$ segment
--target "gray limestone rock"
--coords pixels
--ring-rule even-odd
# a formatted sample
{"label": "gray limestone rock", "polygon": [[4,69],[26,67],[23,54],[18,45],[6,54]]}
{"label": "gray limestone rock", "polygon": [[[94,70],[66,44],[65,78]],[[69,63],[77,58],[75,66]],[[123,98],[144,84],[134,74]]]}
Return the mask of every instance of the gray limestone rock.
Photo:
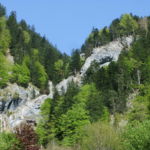
{"label": "gray limestone rock", "polygon": [[[28,120],[38,120],[40,117],[40,108],[46,98],[53,98],[54,92],[54,88],[53,84],[50,80],[48,84],[49,86],[49,94],[47,95],[40,95],[39,89],[34,86],[31,84],[26,88],[21,87],[16,84],[8,84],[7,88],[1,89],[0,90],[0,119],[3,124],[6,128],[12,128],[18,125],[22,122],[26,122]],[[112,60],[117,61],[119,56],[121,52],[124,48],[128,48],[131,44],[133,40],[133,39],[132,35],[128,37],[123,37],[122,39],[118,39],[115,41],[109,43],[109,44],[99,47],[93,49],[93,53],[86,59],[84,64],[81,69],[80,73],[78,73],[74,76],[70,76],[66,79],[62,80],[61,82],[56,85],[56,88],[60,94],[67,91],[68,85],[72,81],[80,85],[82,84],[82,79],[93,61],[99,62],[101,64],[100,67],[108,65]]]}
{"label": "gray limestone rock", "polygon": [[[49,98],[53,98],[53,85],[51,81],[49,81],[49,94],[47,95],[40,95],[39,90],[38,88],[37,88],[31,84],[29,84],[28,88],[24,89],[26,88],[21,87],[16,84],[9,84],[5,89],[1,89],[0,92],[1,97],[0,98],[0,111],[1,111],[0,115],[0,119],[3,124],[5,124],[5,128],[10,129],[18,125],[22,122],[26,122],[28,120],[34,120],[36,121],[40,116],[40,108],[43,103],[45,99]],[[6,126],[7,124],[7,128]]]}

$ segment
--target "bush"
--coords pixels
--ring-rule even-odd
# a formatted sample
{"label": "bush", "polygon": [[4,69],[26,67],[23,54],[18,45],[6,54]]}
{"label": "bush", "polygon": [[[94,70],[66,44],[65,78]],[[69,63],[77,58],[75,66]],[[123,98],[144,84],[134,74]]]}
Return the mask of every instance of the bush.
{"label": "bush", "polygon": [[103,124],[103,123],[98,122],[90,125],[89,125],[87,129],[86,128],[86,132],[87,134],[85,138],[84,136],[81,144],[81,150],[120,150],[121,148],[121,144],[118,133],[117,133],[115,129],[111,127],[107,124]]}
{"label": "bush", "polygon": [[20,150],[38,150],[40,149],[37,143],[38,143],[38,140],[37,135],[34,130],[32,126],[27,124],[21,124],[23,125],[19,125],[21,126],[15,129],[15,133],[17,138],[21,143],[22,145],[22,149]]}
{"label": "bush", "polygon": [[125,150],[148,150],[150,147],[150,120],[142,122],[140,122],[136,121],[131,124],[128,125],[126,130],[125,131],[123,135],[124,140],[123,143],[125,147]]}
{"label": "bush", "polygon": [[39,144],[44,145],[42,146],[46,146],[48,143],[51,137],[50,133],[51,127],[49,121],[49,119],[50,115],[49,117],[51,110],[51,98],[50,100],[49,98],[45,100],[41,107],[41,114],[42,118],[39,122],[36,129],[36,133],[38,134],[39,140]]}
{"label": "bush", "polygon": [[43,91],[47,84],[48,78],[46,73],[45,70],[44,66],[38,61],[37,60],[34,64],[33,70],[31,72],[32,80],[33,84],[37,86],[37,87],[41,89],[41,91]]}
{"label": "bush", "polygon": [[16,64],[13,69],[12,81],[15,82],[16,82],[20,85],[26,87],[27,87],[28,84],[30,80],[30,72],[28,68],[25,64],[21,65]]}
{"label": "bush", "polygon": [[14,134],[10,133],[9,133],[4,132],[0,133],[0,150],[22,150],[19,142],[15,136]]}

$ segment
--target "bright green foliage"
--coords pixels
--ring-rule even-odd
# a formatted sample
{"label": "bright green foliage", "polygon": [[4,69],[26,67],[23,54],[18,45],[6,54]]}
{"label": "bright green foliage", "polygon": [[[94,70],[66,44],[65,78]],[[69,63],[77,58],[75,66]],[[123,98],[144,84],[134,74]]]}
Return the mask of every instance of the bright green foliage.
{"label": "bright green foliage", "polygon": [[50,114],[51,110],[50,111],[51,103],[52,100],[48,98],[48,99],[45,100],[41,107],[41,114],[45,122],[46,120],[46,122],[50,120],[49,119],[48,115]]}
{"label": "bright green foliage", "polygon": [[11,39],[9,31],[7,28],[6,23],[6,18],[5,17],[1,17],[0,20],[0,51],[4,53],[6,53],[7,49],[9,48],[10,40]]}
{"label": "bright green foliage", "polygon": [[85,82],[91,83],[89,82],[94,82],[96,86],[102,93],[102,97],[101,98],[104,103],[111,111],[112,112],[117,111],[122,112],[125,107],[127,94],[125,93],[128,93],[130,89],[131,79],[130,80],[131,76],[129,73],[127,76],[125,76],[126,70],[124,70],[123,66],[120,65],[120,63],[113,62],[112,61],[108,67],[100,68],[100,69],[96,66],[98,65],[92,65],[91,68],[88,69]]}
{"label": "bright green foliage", "polygon": [[93,28],[92,32],[91,33],[87,39],[86,39],[84,44],[83,44],[81,48],[81,52],[85,53],[85,56],[88,57],[92,52],[93,48],[107,44],[107,43],[123,36],[137,33],[139,29],[138,21],[141,20],[137,17],[133,16],[129,14],[124,14],[126,15],[122,15],[122,17],[118,19],[118,18],[112,21],[111,25],[108,27],[104,27],[103,29],[99,30],[97,28]]}
{"label": "bright green foliage", "polygon": [[58,116],[63,114],[67,112],[76,102],[73,97],[79,92],[79,88],[78,85],[73,82],[70,82],[68,85],[68,87],[67,92],[63,95],[65,96],[58,97],[58,99],[56,98],[57,103],[57,107],[55,109],[55,114],[58,118]]}
{"label": "bright green foliage", "polygon": [[[41,64],[39,63],[41,62],[36,61],[34,64],[34,71],[33,70],[32,74],[34,77],[32,78],[32,82],[38,87],[42,90],[46,87],[47,83],[47,78],[48,80],[47,75],[48,74],[46,74],[44,66]],[[34,75],[33,73],[34,72]]]}
{"label": "bright green foliage", "polygon": [[101,116],[103,113],[103,105],[102,98],[102,94],[96,90],[96,88],[93,90],[91,90],[91,93],[88,99],[87,105],[87,109],[89,112],[90,119],[91,121],[95,121],[99,120]]}
{"label": "bright green foliage", "polygon": [[[59,118],[57,118],[56,123],[54,121],[54,120],[51,122],[50,118],[52,111],[51,109],[52,103],[50,99],[46,99],[44,103],[41,108],[41,111],[42,119],[38,125],[37,130],[36,130],[39,136],[39,143],[46,146],[51,138],[54,136],[55,136],[60,140],[63,145],[72,145],[76,143],[82,137],[83,133],[83,127],[87,124],[89,123],[88,114],[88,113],[83,107],[78,104],[73,105],[73,107],[68,110],[65,114],[61,114]],[[53,124],[55,123],[55,125]]]}
{"label": "bright green foliage", "polygon": [[[73,145],[80,141],[82,137],[84,138],[83,141],[82,150],[93,150],[97,149],[118,150],[120,149],[120,140],[117,132],[106,124],[102,124],[102,122],[108,122],[110,118],[110,114],[121,116],[119,113],[125,114],[126,109],[126,102],[131,93],[138,90],[140,94],[131,103],[133,107],[130,112],[128,111],[126,115],[129,122],[131,122],[135,120],[144,121],[149,118],[150,110],[150,92],[149,88],[150,80],[150,35],[149,31],[150,25],[150,19],[148,16],[146,20],[147,25],[146,30],[146,36],[139,31],[139,17],[127,14],[123,15],[120,19],[116,19],[111,23],[110,27],[105,27],[100,30],[95,27],[81,48],[74,50],[71,57],[60,53],[57,48],[52,45],[45,37],[41,37],[37,32],[36,34],[34,27],[30,27],[23,19],[18,23],[16,18],[16,13],[12,12],[8,18],[5,17],[5,8],[0,4],[0,88],[5,87],[9,81],[10,76],[12,81],[15,82],[22,86],[26,87],[30,81],[35,85],[41,89],[41,91],[46,93],[47,83],[49,79],[55,84],[72,74],[79,73],[84,60],[81,61],[80,54],[84,52],[86,57],[92,53],[93,48],[106,44],[115,39],[134,34],[135,40],[129,51],[123,50],[119,58],[118,62],[111,62],[109,66],[101,68],[98,66],[113,59],[109,57],[105,58],[99,63],[95,63],[88,69],[87,74],[81,88],[72,82],[68,86],[68,90],[60,96],[57,91],[56,91],[53,99],[46,99],[41,108],[41,115],[42,117],[37,126],[37,132],[39,136],[39,143],[45,146],[52,140],[54,140],[63,145]],[[150,147],[148,139],[149,137],[149,122],[136,123],[135,129],[130,125],[124,135],[124,142],[127,150],[134,149],[146,150]],[[5,150],[4,146],[9,146],[12,138],[8,136],[8,141],[3,134],[0,143],[2,147],[0,149]],[[10,65],[7,61],[7,49],[13,55],[15,63],[12,71]],[[83,129],[91,122],[95,122],[99,120],[101,123],[92,124],[87,130],[87,136],[83,136],[86,133]]]}
{"label": "bright green foliage", "polygon": [[110,120],[110,115],[109,111],[107,107],[104,107],[103,109],[103,113],[100,119],[100,121],[107,122],[111,121]]}
{"label": "bright green foliage", "polygon": [[140,63],[138,70],[139,68],[140,72],[141,83],[148,84],[146,83],[150,83],[150,71],[149,67],[150,63],[149,64],[150,58],[149,59],[150,51],[150,34],[148,33],[147,37],[142,37],[134,43],[133,48],[133,50],[134,56],[138,62],[139,65]]}
{"label": "bright green foliage", "polygon": [[0,52],[0,88],[5,87],[3,86],[7,86],[6,85],[9,80],[10,75],[9,74],[10,69],[10,65],[7,61],[5,56]]}
{"label": "bright green foliage", "polygon": [[127,92],[132,88],[130,87],[134,84],[133,83],[139,84],[138,77],[139,67],[141,66],[141,62],[136,59],[135,60],[134,54],[132,49],[128,52],[124,51],[124,53],[123,51],[121,55],[120,55],[118,63],[119,65],[120,71],[122,68],[122,73],[124,80],[124,85],[126,86]]}
{"label": "bright green foliage", "polygon": [[32,57],[30,57],[34,60],[32,61],[38,61],[39,59],[39,50],[37,49],[32,49]]}
{"label": "bright green foliage", "polygon": [[4,132],[0,133],[0,150],[21,150],[19,141],[17,140],[14,134],[10,133],[9,133]]}
{"label": "bright green foliage", "polygon": [[92,94],[92,93],[95,89],[94,85],[93,84],[89,85],[87,85],[89,84],[85,85],[82,87],[81,88],[79,93],[74,97],[76,101],[76,103],[78,103],[82,104],[83,107],[87,106],[86,105],[86,101],[87,103],[89,96],[90,98],[90,94]]}
{"label": "bright green foliage", "polygon": [[29,65],[30,70],[31,74],[31,79],[32,83],[41,89],[42,92],[45,88],[47,84],[48,79],[47,74],[43,65],[40,63],[39,58],[39,50],[37,49],[32,49],[32,55],[30,59],[28,61],[28,59],[26,60],[28,65]]}
{"label": "bright green foliage", "polygon": [[120,25],[123,29],[123,31],[121,32],[126,33],[133,33],[138,29],[138,25],[136,21],[134,19],[130,14],[125,14],[121,17],[120,21]]}
{"label": "bright green foliage", "polygon": [[79,104],[87,109],[89,113],[90,119],[90,121],[97,121],[101,116],[103,112],[103,108],[102,97],[101,93],[97,90],[94,84],[90,84],[90,85],[87,84],[82,87],[80,91],[75,98],[76,103],[80,103]]}
{"label": "bright green foliage", "polygon": [[29,69],[30,63],[30,57],[29,56],[25,56],[23,59],[23,63],[21,64],[25,64]]}
{"label": "bright green foliage", "polygon": [[89,123],[88,116],[88,115],[87,111],[78,104],[75,105],[71,108],[73,109],[71,109],[65,114],[61,116],[59,120],[57,125],[58,127],[58,133],[57,133],[60,137],[58,138],[62,138],[62,144],[65,145],[69,145],[67,146],[75,144],[76,142],[80,140],[83,135],[83,127]]}
{"label": "bright green foliage", "polygon": [[54,96],[54,101],[53,99],[50,103],[52,104],[47,104],[50,102],[45,100],[44,109],[42,105],[41,111],[43,115],[44,113],[43,120],[49,120],[43,124],[42,125],[42,121],[39,125],[39,130],[42,142],[43,146],[47,144],[47,140],[45,143],[44,140],[52,139],[50,138],[55,137],[64,145],[72,145],[76,143],[82,137],[83,133],[82,128],[86,125],[91,121],[96,121],[101,118],[102,115],[105,110],[103,109],[103,105],[101,95],[101,93],[97,91],[97,90],[94,84],[86,85],[85,85],[80,89],[80,93],[79,91],[75,84],[71,83],[68,88],[67,93],[60,97],[61,96]]}
{"label": "bright green foliage", "polygon": [[60,60],[59,58],[54,64],[54,73],[52,74],[55,74],[55,81],[53,82],[57,83],[63,80],[63,79],[68,77],[70,72],[70,67],[69,69],[70,65],[69,67],[70,63],[70,57],[65,54],[63,54],[63,55]]}
{"label": "bright green foliage", "polygon": [[46,146],[51,139],[50,136],[51,138],[49,131],[48,133],[48,129],[46,129],[51,127],[47,126],[48,125],[44,123],[46,122],[42,121],[40,123],[39,121],[37,128],[36,127],[36,132],[39,138],[39,144],[44,145],[42,146]]}
{"label": "bright green foliage", "polygon": [[60,59],[54,63],[54,67],[56,74],[56,78],[55,76],[56,81],[61,81],[62,77],[64,77],[64,72],[65,74],[64,70],[65,72],[64,67],[64,63],[62,59]]}
{"label": "bright green foliage", "polygon": [[[21,20],[18,24],[16,14],[15,12],[11,12],[11,13],[7,20],[6,21],[11,36],[10,51],[11,53],[14,57],[15,63],[20,64],[18,65],[23,64],[24,57],[28,56],[30,60],[28,67],[30,71],[31,75],[31,81],[35,84],[37,85],[37,83],[35,83],[35,75],[34,70],[35,64],[37,65],[36,61],[38,61],[43,67],[47,75],[47,79],[48,79],[56,83],[58,82],[67,75],[68,77],[69,67],[65,64],[69,64],[68,58],[67,57],[67,60],[65,55],[60,53],[57,48],[52,45],[45,37],[40,36],[40,34],[36,33],[34,27],[29,26],[24,20]],[[63,71],[63,75],[59,80],[58,73],[55,69],[55,62],[59,60],[60,59],[64,62],[64,58],[65,60]],[[42,86],[42,90],[43,88],[43,82],[42,85],[38,85],[38,86]],[[37,53],[34,52],[37,51]],[[70,58],[71,57],[67,56],[68,57]]]}
{"label": "bright green foliage", "polygon": [[21,65],[17,64],[15,64],[13,68],[13,70],[12,81],[17,83],[22,86],[27,87],[27,86],[30,81],[30,71],[26,65],[26,64]]}
{"label": "bright green foliage", "polygon": [[149,85],[145,86],[147,85],[143,86],[145,85],[140,85],[139,88],[139,94],[136,98],[132,100],[132,108],[130,108],[130,112],[129,110],[128,115],[129,121],[135,121],[133,120],[141,121],[141,122],[145,120],[149,119],[150,116],[149,111],[150,94],[150,87]]}
{"label": "bright green foliage", "polygon": [[86,135],[81,142],[81,150],[121,150],[121,141],[119,137],[119,135],[116,130],[112,127],[111,128],[108,124],[100,123],[102,122],[99,122],[92,124],[85,128]]}
{"label": "bright green foliage", "polygon": [[59,59],[56,63],[55,61],[54,67],[55,65],[55,69],[59,74],[59,72],[62,73],[63,69],[62,71],[63,64],[63,60]]}
{"label": "bright green foliage", "polygon": [[27,31],[23,31],[23,39],[25,44],[28,44],[30,40],[30,36],[28,32]]}
{"label": "bright green foliage", "polygon": [[[73,144],[80,139],[82,134],[81,129],[83,127],[90,121],[88,120],[94,121],[99,120],[103,112],[103,106],[101,96],[99,92],[97,90],[94,84],[90,84],[92,85],[85,85],[81,88],[79,93],[75,96],[71,95],[75,91],[72,85],[67,92],[70,92],[67,94],[65,94],[65,96],[58,99],[53,100],[56,101],[57,101],[57,106],[55,106],[55,111],[53,111],[54,113],[55,119],[58,118],[53,129],[51,129],[55,131],[55,136],[61,141],[63,141],[61,143],[65,145],[71,145]],[[56,130],[55,128],[56,125]]]}
{"label": "bright green foliage", "polygon": [[122,59],[120,63],[121,63],[121,64],[124,68],[124,70],[125,68],[128,74],[129,72],[129,74],[133,72],[134,69],[139,68],[137,67],[141,64],[137,62],[137,60],[131,57],[126,57],[124,56],[125,57],[119,59]]}
{"label": "bright green foliage", "polygon": [[44,67],[40,62],[39,59],[39,53],[38,49],[33,49],[32,52],[32,58],[31,56],[30,60],[26,58],[27,63],[29,66],[31,74],[31,79],[32,83],[41,89],[42,92],[46,87],[48,79],[48,77]]}
{"label": "bright green foliage", "polygon": [[57,123],[59,119],[62,115],[67,113],[67,111],[68,111],[73,107],[76,102],[73,97],[79,92],[79,88],[75,83],[71,82],[68,86],[68,89],[66,93],[62,96],[58,96],[56,91],[56,94],[54,96],[54,100],[52,101],[51,108],[50,121],[52,125],[53,123],[53,126],[51,126],[52,133],[56,135],[55,136],[59,139],[62,140],[58,134],[58,132],[56,128],[56,127],[58,123]]}
{"label": "bright green foliage", "polygon": [[129,113],[128,114],[128,118],[130,122],[135,120],[143,122],[141,121],[143,121],[149,118],[149,114],[148,111],[149,113],[147,106],[148,108],[148,101],[143,100],[147,97],[138,96],[135,100],[133,100],[132,104],[133,108],[131,108]]}
{"label": "bright green foliage", "polygon": [[138,122],[134,121],[136,122],[134,122],[127,127],[123,136],[124,138],[123,144],[125,145],[125,150],[127,149],[130,150],[148,150],[150,146],[150,121]]}
{"label": "bright green foliage", "polygon": [[39,138],[39,143],[45,146],[47,145],[50,139],[50,130],[49,117],[51,110],[50,111],[51,103],[51,99],[46,99],[42,105],[41,108],[41,114],[42,118],[38,124],[37,128],[36,129],[36,133],[38,134]]}
{"label": "bright green foliage", "polygon": [[150,83],[150,78],[149,73],[150,75],[149,64],[150,61],[149,56],[149,33],[146,40],[142,38],[136,41],[132,48],[128,51],[125,50],[120,54],[118,62],[111,62],[109,66],[107,67],[101,68],[97,67],[101,64],[98,64],[94,63],[88,70],[85,79],[85,83],[89,83],[94,82],[96,86],[102,93],[102,98],[104,103],[110,110],[113,113],[117,111],[119,112],[123,112],[125,110],[126,106],[126,100],[130,92],[132,92],[134,87],[141,84]]}
{"label": "bright green foliage", "polygon": [[55,137],[58,139],[62,140],[60,137],[59,132],[57,129],[61,127],[58,125],[59,119],[63,114],[65,115],[72,107],[75,102],[73,99],[74,95],[78,92],[78,87],[74,84],[73,83],[69,85],[69,89],[65,95],[63,96],[61,96],[57,95],[57,92],[55,93],[54,98],[53,100],[48,99],[46,100],[45,101],[41,108],[41,112],[42,118],[38,125],[37,130],[37,132],[39,136],[39,141],[42,145],[46,146],[51,139]]}

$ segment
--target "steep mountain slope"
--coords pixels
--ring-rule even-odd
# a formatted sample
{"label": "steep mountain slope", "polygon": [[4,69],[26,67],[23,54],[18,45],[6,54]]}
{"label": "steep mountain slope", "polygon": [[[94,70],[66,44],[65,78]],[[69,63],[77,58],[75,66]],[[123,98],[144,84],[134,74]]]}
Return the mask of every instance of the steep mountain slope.
{"label": "steep mountain slope", "polygon": [[[52,82],[49,82],[49,95],[40,95],[40,93],[39,89],[34,86],[30,84],[27,89],[21,87],[16,84],[11,84],[6,87],[6,88],[1,90],[0,93],[1,97],[0,98],[0,108],[1,114],[0,114],[2,122],[4,121],[5,127],[3,128],[10,128],[14,127],[22,122],[25,122],[30,120],[35,121],[39,119],[40,117],[40,107],[43,103],[45,99],[49,98],[53,98],[54,91],[54,87]],[[124,48],[129,48],[133,40],[133,39],[132,35],[128,37],[123,37],[122,39],[118,39],[104,46],[93,49],[93,51],[92,55],[88,57],[85,61],[85,62],[81,69],[80,74],[78,72],[78,74],[74,76],[70,76],[66,79],[65,79],[56,85],[56,88],[60,94],[67,91],[68,84],[73,81],[78,84],[80,85],[82,82],[82,78],[84,78],[85,73],[92,63],[94,61],[101,63],[100,67],[107,65],[112,61],[117,61],[120,53]]]}
{"label": "steep mountain slope", "polygon": [[[0,131],[0,149],[4,149],[2,144],[10,146],[7,150],[11,149],[16,150],[23,150],[30,145],[31,149],[34,147],[38,150],[43,146],[47,147],[49,143],[53,145],[55,142],[61,146],[70,146],[71,149],[88,150],[102,149],[127,150],[147,150],[150,146],[149,142],[150,136],[149,129],[150,99],[150,32],[150,17],[141,18],[130,14],[124,14],[119,19],[115,19],[109,27],[105,27],[100,30],[94,28],[80,49],[73,50],[71,57],[61,53],[45,38],[36,33],[33,27],[28,26],[24,20],[17,22],[15,12],[12,12],[10,16],[6,18],[5,8],[0,5]],[[8,133],[4,130],[15,130],[15,132]],[[19,143],[20,147],[14,148]],[[131,132],[134,136],[129,136]],[[132,125],[137,124],[136,128]],[[32,124],[37,126],[33,128]],[[19,128],[14,128],[19,125]],[[13,141],[19,142],[17,144]],[[78,147],[73,148],[74,145]]]}
{"label": "steep mountain slope", "polygon": [[64,89],[64,92],[66,92],[68,83],[72,81],[72,80],[77,83],[80,84],[81,84],[82,80],[82,77],[83,79],[86,72],[91,65],[94,61],[98,63],[100,63],[100,67],[110,65],[108,64],[112,61],[117,61],[119,56],[119,55],[124,48],[128,49],[133,41],[133,37],[131,36],[127,37],[124,37],[120,39],[118,39],[103,46],[99,47],[93,49],[92,53],[85,61],[85,62],[81,68],[80,73],[76,74],[78,75],[67,77],[69,78],[65,79],[56,85],[57,90],[61,93]]}

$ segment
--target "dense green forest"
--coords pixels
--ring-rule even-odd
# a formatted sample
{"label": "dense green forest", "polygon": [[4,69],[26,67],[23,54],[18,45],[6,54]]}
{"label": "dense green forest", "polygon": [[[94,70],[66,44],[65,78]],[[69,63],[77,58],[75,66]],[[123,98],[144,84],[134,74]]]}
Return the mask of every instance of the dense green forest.
{"label": "dense green forest", "polygon": [[[31,126],[24,125],[16,129],[14,133],[8,133],[6,132],[0,133],[0,150],[39,150],[40,148],[48,150],[150,150],[150,17],[140,17],[129,14],[125,14],[118,18],[112,21],[111,25],[100,30],[95,28],[87,38],[81,48],[73,50],[71,56],[62,53],[45,38],[36,33],[34,27],[29,26],[24,20],[17,22],[16,13],[12,12],[10,16],[6,16],[6,9],[0,4],[0,88],[4,88],[10,82],[26,87],[31,82],[35,85],[40,88],[42,93],[47,93],[47,85],[49,80],[56,84],[63,79],[80,71],[81,67],[85,61],[80,56],[81,53],[85,53],[86,58],[91,54],[93,48],[104,45],[118,38],[131,35],[135,38],[129,50],[125,48],[120,55],[117,62],[112,62],[107,66],[101,68],[99,63],[94,62],[88,70],[84,79],[81,87],[72,82],[68,86],[67,92],[60,96],[56,90],[53,99],[46,99],[44,103],[41,107],[41,114],[42,118],[38,123],[34,130]],[[14,58],[14,64],[7,57],[9,52]],[[19,130],[22,130],[22,134],[20,134]],[[129,100],[131,107],[128,106]]]}
{"label": "dense green forest", "polygon": [[[34,26],[30,26],[23,20],[17,22],[16,12],[11,12],[10,16],[6,16],[6,9],[0,4],[0,46],[1,44],[0,51],[0,59],[2,62],[0,68],[1,72],[0,75],[2,79],[0,82],[0,87],[5,87],[7,84],[7,82],[15,82],[22,86],[27,87],[28,83],[31,82],[35,85],[40,88],[42,92],[46,92],[47,85],[49,79],[55,83],[60,81],[67,76],[69,72],[71,72],[69,68],[70,64],[70,57],[65,54],[63,54],[46,39],[46,38],[35,32]],[[5,57],[10,53],[14,58],[14,65],[10,63]],[[9,72],[13,72],[10,76]],[[6,67],[10,65],[12,67]]]}

